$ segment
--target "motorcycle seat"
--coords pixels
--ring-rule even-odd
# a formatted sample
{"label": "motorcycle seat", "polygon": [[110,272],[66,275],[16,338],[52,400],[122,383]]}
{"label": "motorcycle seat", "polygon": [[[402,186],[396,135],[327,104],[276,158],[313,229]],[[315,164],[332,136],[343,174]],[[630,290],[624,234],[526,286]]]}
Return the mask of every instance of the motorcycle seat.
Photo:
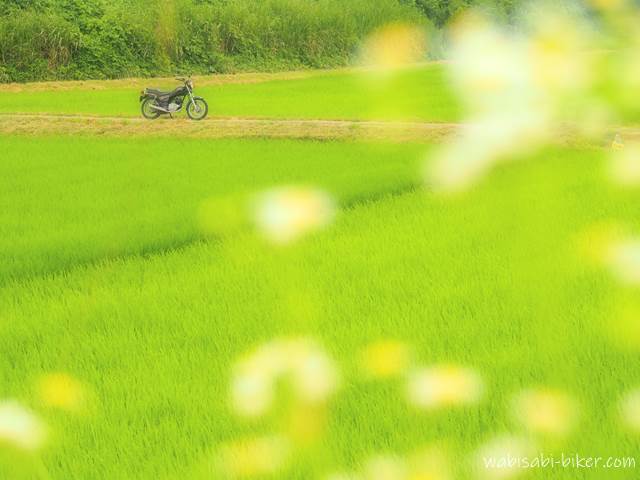
{"label": "motorcycle seat", "polygon": [[181,91],[182,87],[178,87],[172,91],[164,91],[152,88],[146,88],[146,93],[160,97],[170,97],[174,95],[179,93]]}

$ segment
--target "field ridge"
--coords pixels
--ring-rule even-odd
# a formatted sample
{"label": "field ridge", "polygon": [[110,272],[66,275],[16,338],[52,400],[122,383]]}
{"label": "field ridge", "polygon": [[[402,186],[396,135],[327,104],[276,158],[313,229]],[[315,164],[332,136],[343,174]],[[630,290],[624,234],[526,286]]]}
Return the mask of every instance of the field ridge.
{"label": "field ridge", "polygon": [[181,118],[150,121],[139,118],[89,116],[85,115],[37,114],[0,114],[0,134],[21,135],[89,135],[112,136],[172,136],[178,133],[182,136],[196,138],[246,138],[250,137],[312,139],[366,139],[404,142],[408,141],[421,142],[441,141],[458,131],[460,124],[449,123],[373,121],[287,119],[244,118],[232,117],[215,117],[196,122]]}
{"label": "field ridge", "polygon": [[[188,236],[161,244],[143,246],[135,250],[109,255],[98,255],[93,258],[72,262],[62,268],[56,268],[44,271],[19,275],[14,274],[3,280],[0,276],[0,287],[23,282],[28,283],[42,278],[63,276],[77,269],[95,267],[111,263],[122,262],[135,258],[148,259],[176,252],[180,252],[202,243],[220,243],[231,240],[237,235],[249,231],[246,227],[242,229],[225,235],[204,234]],[[353,211],[359,207],[385,201],[391,198],[412,194],[422,187],[419,183],[415,183],[397,186],[393,188],[369,192],[365,194],[358,194],[347,198],[339,203],[339,209],[346,212]]]}
{"label": "field ridge", "polygon": [[[36,136],[41,135],[94,135],[114,137],[170,137],[176,134],[190,138],[279,138],[325,140],[377,140],[391,142],[413,142],[438,143],[456,135],[465,127],[466,123],[403,121],[315,119],[288,119],[218,116],[195,122],[185,118],[167,118],[151,121],[140,118],[70,114],[0,113],[0,134]],[[553,141],[565,145],[586,145],[609,146],[596,140],[583,138],[570,124],[557,131]],[[612,137],[614,131],[621,134],[627,141],[640,141],[640,126],[614,127],[603,138]]]}

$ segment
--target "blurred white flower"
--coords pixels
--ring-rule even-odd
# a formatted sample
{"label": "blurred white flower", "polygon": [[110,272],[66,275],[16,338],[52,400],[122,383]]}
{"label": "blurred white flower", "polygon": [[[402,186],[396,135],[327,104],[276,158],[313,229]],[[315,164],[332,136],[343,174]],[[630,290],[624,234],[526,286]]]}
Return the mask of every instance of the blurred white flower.
{"label": "blurred white flower", "polygon": [[438,448],[431,446],[419,450],[408,456],[407,458],[389,454],[377,455],[370,458],[365,462],[361,470],[357,472],[341,473],[336,473],[327,477],[327,480],[448,480],[452,478],[450,465],[442,451]]}
{"label": "blurred white flower", "polygon": [[294,393],[299,401],[310,404],[319,404],[327,401],[339,386],[339,374],[333,362],[313,340],[303,338],[288,340],[278,340],[265,344],[238,362],[234,370],[231,387],[232,405],[237,414],[249,417],[257,417],[267,413],[273,402],[276,382],[284,377],[291,381]]}
{"label": "blurred white flower", "polygon": [[628,392],[621,400],[619,407],[622,423],[628,428],[636,433],[640,433],[640,388]]}
{"label": "blurred white flower", "polygon": [[612,152],[609,171],[611,180],[617,184],[626,187],[634,187],[640,185],[640,144],[634,143],[624,148],[618,149]]}
{"label": "blurred white flower", "polygon": [[[586,93],[594,85],[594,57],[588,53],[592,40],[590,32],[579,15],[571,16],[561,10],[546,6],[535,5],[524,17],[528,22],[517,31],[503,29],[478,13],[466,12],[452,27],[452,61],[448,66],[453,82],[466,109],[463,128],[450,144],[440,149],[427,167],[425,178],[427,185],[441,192],[453,192],[466,189],[477,182],[498,163],[529,151],[549,140],[554,131],[570,120],[582,132],[594,130],[594,121],[606,114],[602,112],[602,102],[590,97]],[[576,98],[586,114],[569,107]]]}
{"label": "blurred white flower", "polygon": [[567,435],[575,428],[578,418],[578,405],[568,394],[547,389],[524,390],[514,398],[512,404],[512,412],[517,421],[527,428],[530,432],[561,437]]}
{"label": "blurred white flower", "polygon": [[316,345],[312,342],[308,341],[302,341],[293,346],[293,354],[290,359],[290,370],[292,377],[294,387],[304,401],[311,403],[321,403],[325,401],[334,393],[338,386],[339,382],[338,373],[331,359]]}
{"label": "blurred white flower", "polygon": [[420,409],[435,409],[444,407],[470,405],[478,403],[481,399],[484,392],[484,385],[482,379],[478,373],[471,369],[453,365],[441,365],[415,371],[409,375],[407,389],[409,403]]}
{"label": "blurred white flower", "polygon": [[236,412],[242,416],[251,417],[257,417],[265,414],[272,404],[274,395],[272,382],[272,378],[258,372],[244,370],[235,374],[232,384],[232,403]]}
{"label": "blurred white flower", "polygon": [[533,95],[532,67],[525,53],[527,46],[523,38],[511,36],[481,15],[474,12],[466,12],[452,27],[453,44],[451,54],[451,61],[448,65],[451,76],[461,98],[470,113],[499,111],[500,107],[529,101],[528,96]]}
{"label": "blurred white flower", "polygon": [[509,154],[533,148],[538,141],[545,136],[546,120],[539,111],[533,110],[524,110],[521,114],[512,116],[509,111],[502,111],[489,118],[473,118],[461,128],[461,134],[459,139],[439,150],[427,167],[425,181],[434,190],[447,193],[465,190],[476,183],[498,163],[509,159]]}
{"label": "blurred white flower", "polygon": [[330,474],[327,478],[326,476],[326,480],[363,480],[363,478],[359,475],[354,473],[350,473],[340,472],[341,473],[336,473]]}
{"label": "blurred white flower", "polygon": [[333,199],[326,193],[316,189],[300,187],[285,187],[264,193],[258,199],[255,211],[255,221],[258,228],[270,241],[280,244],[286,244],[298,239],[304,235],[310,233],[328,225],[334,219],[336,207]]}
{"label": "blurred white flower", "polygon": [[254,478],[258,476],[273,475],[285,468],[290,458],[292,446],[287,438],[277,435],[266,436],[240,440],[220,446],[218,461],[218,467],[227,477],[236,478]]}
{"label": "blurred white flower", "polygon": [[490,170],[495,163],[506,158],[509,154],[526,151],[548,136],[551,113],[549,103],[535,83],[533,72],[534,67],[528,52],[528,45],[524,39],[507,34],[477,14],[468,14],[454,26],[452,61],[449,66],[451,74],[460,96],[467,108],[467,117],[461,133],[453,142],[440,150],[427,170],[426,181],[433,188],[443,191],[455,191],[467,188]]}
{"label": "blurred white flower", "polygon": [[623,283],[630,285],[640,285],[640,240],[633,239],[615,241],[609,245],[605,254],[606,261],[613,274]]}
{"label": "blurred white flower", "polygon": [[0,403],[0,441],[5,441],[17,447],[27,450],[36,450],[43,445],[46,437],[46,430],[45,426],[39,418],[32,412],[14,400],[5,400]]}
{"label": "blurred white flower", "polygon": [[502,436],[493,439],[481,446],[476,455],[474,461],[477,473],[480,478],[496,480],[505,480],[515,478],[528,471],[518,462],[522,459],[536,454],[535,447],[528,439],[524,438],[509,436]]}
{"label": "blurred white flower", "polygon": [[231,387],[232,403],[237,413],[249,417],[256,417],[264,414],[271,406],[274,396],[274,381],[287,367],[287,360],[278,342],[271,342],[260,347],[237,363],[235,367]]}

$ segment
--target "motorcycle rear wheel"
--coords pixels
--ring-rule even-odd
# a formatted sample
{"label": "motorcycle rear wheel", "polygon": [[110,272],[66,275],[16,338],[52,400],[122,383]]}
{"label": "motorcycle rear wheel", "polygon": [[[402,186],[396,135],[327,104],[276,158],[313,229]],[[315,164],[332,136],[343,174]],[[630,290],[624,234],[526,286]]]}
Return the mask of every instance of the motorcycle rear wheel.
{"label": "motorcycle rear wheel", "polygon": [[155,100],[151,98],[147,98],[142,101],[141,109],[142,115],[147,119],[153,120],[158,118],[161,114],[161,112],[151,107],[155,104]]}

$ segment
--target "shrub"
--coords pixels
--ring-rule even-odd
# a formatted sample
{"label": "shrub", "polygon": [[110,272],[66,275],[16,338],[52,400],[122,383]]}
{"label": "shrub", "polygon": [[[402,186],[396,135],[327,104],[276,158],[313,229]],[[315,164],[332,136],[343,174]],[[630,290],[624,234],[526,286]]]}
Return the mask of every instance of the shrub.
{"label": "shrub", "polygon": [[59,70],[68,65],[80,45],[80,32],[76,27],[59,16],[30,11],[0,18],[0,60],[4,70],[3,77],[8,80],[23,81],[57,78]]}
{"label": "shrub", "polygon": [[428,23],[413,1],[393,0],[111,0],[0,0],[0,82],[66,78],[108,78],[165,74],[183,71],[198,73],[243,70],[270,70],[311,67],[329,67],[348,64],[357,53],[359,44],[371,31],[391,21],[406,21],[416,23]]}

